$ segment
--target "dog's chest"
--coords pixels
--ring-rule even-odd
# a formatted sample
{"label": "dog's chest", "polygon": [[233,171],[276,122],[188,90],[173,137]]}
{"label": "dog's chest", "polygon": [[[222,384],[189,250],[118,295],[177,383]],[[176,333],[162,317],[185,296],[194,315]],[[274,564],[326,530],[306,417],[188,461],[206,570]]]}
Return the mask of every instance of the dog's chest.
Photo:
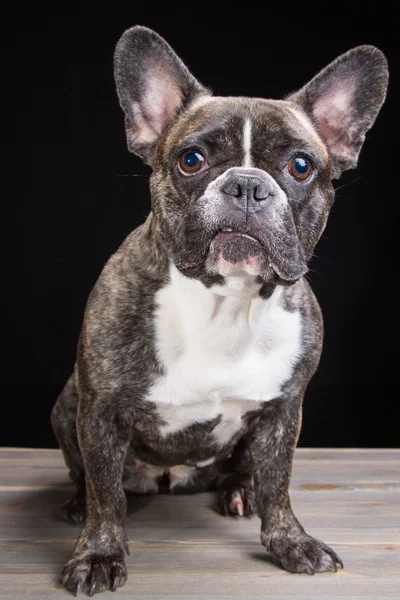
{"label": "dog's chest", "polygon": [[155,322],[157,357],[164,369],[164,375],[155,382],[149,391],[147,399],[156,404],[158,413],[165,424],[159,429],[163,436],[182,430],[195,423],[203,423],[218,418],[218,423],[213,430],[213,439],[223,446],[242,426],[242,416],[247,412],[258,408],[261,402],[270,400],[280,395],[282,386],[290,377],[301,350],[301,321],[299,313],[286,311],[279,301],[282,290],[278,289],[267,302],[258,297],[230,297],[220,296],[206,289],[200,282],[186,278],[172,269],[170,284],[158,293],[157,302],[158,307]]}

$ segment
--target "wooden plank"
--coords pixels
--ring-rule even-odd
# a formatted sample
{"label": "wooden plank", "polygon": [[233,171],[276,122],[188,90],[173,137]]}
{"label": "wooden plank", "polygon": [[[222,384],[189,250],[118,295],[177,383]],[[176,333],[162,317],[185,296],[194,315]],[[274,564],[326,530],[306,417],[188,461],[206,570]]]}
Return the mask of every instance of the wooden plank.
{"label": "wooden plank", "polygon": [[[296,453],[292,479],[292,489],[310,490],[314,491],[336,489],[340,490],[347,489],[353,490],[358,488],[369,489],[400,489],[400,458],[391,454],[392,458],[385,458],[377,461],[375,454],[373,460],[365,460],[355,461],[355,459],[331,460],[324,458],[307,458]],[[21,488],[50,486],[56,488],[65,485],[68,481],[66,468],[59,451],[45,451],[45,456],[41,455],[42,451],[33,450],[29,458],[20,453],[8,458],[2,453],[0,460],[0,491],[15,485]]]}
{"label": "wooden plank", "polygon": [[[364,535],[369,538],[382,536],[386,528],[388,532],[385,539],[392,539],[392,533],[397,534],[400,526],[399,517],[398,497],[393,493],[387,496],[384,503],[380,495],[375,493],[366,500],[359,493],[357,498],[352,498],[349,492],[346,498],[337,499],[340,494],[328,492],[316,499],[316,493],[292,493],[292,505],[297,514],[307,528],[332,529],[340,530],[342,536],[356,528],[359,535]],[[215,511],[214,496],[204,494],[193,497],[181,496],[171,498],[167,496],[156,497],[130,498],[128,504],[127,525],[135,529],[135,535],[152,540],[151,526],[156,521],[159,532],[176,529],[181,536],[192,526],[201,529],[197,535],[209,537],[209,529],[216,535],[223,536],[227,528],[227,519],[222,518]],[[0,539],[11,537],[18,528],[23,528],[25,537],[35,536],[37,529],[44,528],[62,537],[70,530],[73,537],[77,530],[59,519],[60,508],[69,494],[27,494],[23,496],[18,493],[3,494],[3,500],[0,509],[1,528]],[[229,531],[248,535],[250,540],[258,537],[258,518],[228,520],[231,524]],[[197,522],[192,522],[195,513]]]}
{"label": "wooden plank", "polygon": [[[296,453],[296,461],[303,460],[318,460],[325,459],[333,461],[351,460],[355,460],[359,463],[374,460],[394,460],[398,462],[400,458],[398,449],[373,448],[362,449],[352,448],[325,448],[321,449],[317,448],[297,448]],[[29,458],[29,461],[39,458],[49,458],[58,460],[62,462],[62,457],[58,449],[5,448],[0,447],[0,459],[10,459]]]}
{"label": "wooden plank", "polygon": [[[356,600],[392,598],[398,600],[398,589],[394,580],[372,576],[368,577],[348,576],[344,572],[320,574],[314,577],[285,573],[274,574],[262,571],[258,574],[225,575],[223,571],[214,575],[174,573],[172,567],[169,573],[159,573],[143,574],[137,573],[132,565],[127,584],[115,594],[105,592],[100,597],[104,600],[117,600],[124,597],[133,600],[165,599],[170,598],[186,600],[225,599],[239,598],[251,600],[282,598],[294,600],[317,598],[318,600],[336,598]],[[55,578],[46,574],[32,575],[9,575],[2,577],[1,599],[20,600],[25,597],[34,600],[40,600],[44,598],[61,599],[72,598],[63,590],[57,589]]]}
{"label": "wooden plank", "polygon": [[[292,503],[296,513],[309,533],[332,545],[345,562],[345,571],[310,576],[289,574],[270,562],[259,542],[259,520],[223,518],[214,511],[215,503],[211,494],[130,498],[126,525],[131,544],[131,554],[127,559],[129,578],[127,584],[116,593],[103,593],[100,598],[133,598],[137,600],[168,598],[192,600],[245,598],[249,600],[263,598],[319,599],[338,598],[400,598],[400,450],[299,449],[296,454],[292,483]],[[69,556],[81,528],[60,521],[59,510],[72,489],[61,455],[58,450],[0,449],[0,599],[69,598],[68,594],[58,586],[57,579],[62,566]]]}

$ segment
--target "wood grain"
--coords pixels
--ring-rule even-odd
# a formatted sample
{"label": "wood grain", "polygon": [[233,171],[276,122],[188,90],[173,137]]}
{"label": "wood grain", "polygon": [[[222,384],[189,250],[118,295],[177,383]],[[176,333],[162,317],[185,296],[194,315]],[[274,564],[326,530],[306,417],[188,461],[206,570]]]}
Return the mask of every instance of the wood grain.
{"label": "wood grain", "polygon": [[[296,454],[291,487],[292,504],[297,515],[309,533],[333,546],[345,563],[345,569],[336,574],[326,573],[313,576],[289,574],[271,563],[259,542],[259,520],[222,517],[216,513],[213,495],[138,497],[129,499],[126,524],[131,544],[131,554],[127,559],[129,575],[127,584],[116,593],[104,593],[98,598],[107,599],[127,598],[141,600],[172,598],[179,600],[244,598],[248,600],[269,598],[308,600],[315,598],[366,599],[400,598],[400,450],[299,449]],[[69,594],[59,587],[57,579],[63,564],[68,558],[79,533],[79,527],[66,524],[60,519],[59,510],[72,490],[60,451],[53,450],[0,449],[0,598],[10,600],[25,598],[33,600],[68,598]]]}

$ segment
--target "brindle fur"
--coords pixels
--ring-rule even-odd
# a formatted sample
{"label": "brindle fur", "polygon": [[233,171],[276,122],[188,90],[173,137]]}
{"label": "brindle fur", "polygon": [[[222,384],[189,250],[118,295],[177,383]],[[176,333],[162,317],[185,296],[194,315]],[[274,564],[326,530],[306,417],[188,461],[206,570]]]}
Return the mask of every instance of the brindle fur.
{"label": "brindle fur", "polygon": [[[123,585],[127,576],[123,553],[129,549],[123,523],[126,510],[124,483],[128,491],[146,492],[168,490],[170,468],[181,464],[193,468],[187,485],[175,487],[175,493],[220,489],[219,507],[224,514],[229,513],[229,500],[241,488],[246,515],[256,511],[261,520],[261,541],[270,553],[287,570],[297,572],[336,570],[340,559],[327,545],[307,535],[292,512],[288,491],[293,457],[300,430],[302,400],[307,385],[318,365],[322,345],[323,325],[318,303],[302,274],[324,227],[334,196],[331,179],[343,170],[354,166],[365,134],[374,121],[384,97],[387,75],[384,57],[377,49],[363,46],[346,59],[340,58],[302,90],[285,101],[239,98],[210,98],[208,91],[195,80],[165,42],[149,29],[137,27],[125,33],[116,49],[116,81],[122,107],[125,112],[129,148],[151,164],[153,172],[151,179],[152,211],[144,224],[131,233],[106,265],[88,299],[80,337],[75,370],[54,406],[51,421],[77,491],[62,511],[67,520],[85,523],[71,558],[63,571],[62,582],[71,591],[88,590],[90,594]],[[276,240],[276,253],[289,256],[277,276],[267,263],[259,280],[261,297],[269,298],[276,285],[284,285],[282,300],[287,311],[300,311],[302,320],[302,352],[291,377],[282,388],[280,396],[243,416],[242,428],[221,448],[212,435],[219,418],[161,437],[159,428],[162,423],[154,404],[146,400],[146,392],[165,369],[156,356],[154,323],[155,293],[168,283],[168,271],[171,260],[187,277],[196,277],[207,287],[224,284],[224,277],[207,269],[207,253],[214,231],[199,227],[201,204],[197,202],[210,182],[230,168],[243,164],[242,127],[244,118],[252,117],[252,158],[254,166],[270,174],[285,191],[290,201],[290,220]],[[343,133],[352,149],[351,157],[337,156],[317,133],[301,126],[291,108],[309,116],[316,99],[327,84],[331,73],[354,74],[354,62],[361,75],[352,117],[352,129]],[[149,57],[164,65],[180,95],[179,106],[155,142],[137,141],[137,123],[130,105],[142,102],[141,91],[146,82]],[[200,143],[207,151],[212,167],[195,177],[181,178],[174,167],[178,151]],[[319,171],[310,185],[302,187],[284,177],[282,169],[295,151],[307,151]],[[155,466],[156,488],[148,489],[142,463]],[[197,464],[215,457],[213,464],[199,468]],[[294,245],[290,231],[294,228],[299,240]]]}

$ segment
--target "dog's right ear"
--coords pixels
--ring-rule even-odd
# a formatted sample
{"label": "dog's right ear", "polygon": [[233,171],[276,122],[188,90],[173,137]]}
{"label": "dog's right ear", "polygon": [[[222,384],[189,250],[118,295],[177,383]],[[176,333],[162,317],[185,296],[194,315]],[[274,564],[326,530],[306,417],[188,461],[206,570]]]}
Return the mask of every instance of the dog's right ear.
{"label": "dog's right ear", "polygon": [[145,27],[136,26],[124,32],[116,47],[114,58],[114,73],[120,104],[125,113],[125,122],[128,147],[130,151],[140,156],[150,164],[152,155],[158,140],[165,129],[175,118],[179,112],[199,96],[209,93],[191,74],[187,68],[164,39],[153,31]]}

